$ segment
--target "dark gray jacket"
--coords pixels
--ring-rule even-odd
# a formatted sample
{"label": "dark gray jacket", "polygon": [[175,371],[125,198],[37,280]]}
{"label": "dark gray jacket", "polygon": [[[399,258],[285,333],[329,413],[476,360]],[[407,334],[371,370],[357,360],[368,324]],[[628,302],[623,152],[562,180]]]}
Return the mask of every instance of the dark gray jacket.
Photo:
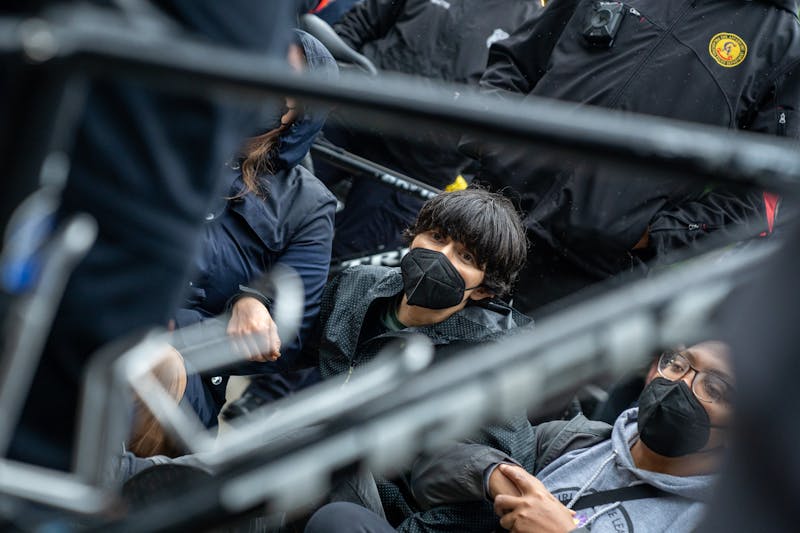
{"label": "dark gray jacket", "polygon": [[[403,290],[402,276],[399,269],[380,266],[360,265],[345,270],[328,284],[322,298],[317,339],[320,369],[324,378],[344,373],[371,360],[387,344],[397,338],[415,333],[426,335],[434,345],[436,358],[440,359],[457,353],[460,348],[488,342],[521,326],[533,324],[529,318],[501,303],[493,301],[489,308],[479,305],[469,305],[443,322],[426,327],[413,327],[369,337],[364,331],[366,322],[376,317],[376,310],[397,297]],[[380,495],[388,520],[401,531],[410,532],[425,531],[453,525],[453,531],[464,531],[460,525],[464,515],[461,509],[447,507],[423,514],[413,498],[409,498],[408,479],[404,477],[392,481],[377,480]],[[512,457],[532,457],[530,425],[522,414],[505,422],[484,428],[475,441],[500,450]],[[490,505],[478,511],[477,531],[485,531],[494,521]],[[473,512],[469,511],[466,516],[473,517]]]}
{"label": "dark gray jacket", "polygon": [[478,305],[469,305],[441,323],[420,327],[409,327],[397,332],[390,332],[365,338],[365,322],[376,317],[374,309],[397,297],[404,288],[400,268],[366,265],[350,267],[328,283],[323,294],[319,318],[319,363],[321,374],[325,377],[346,372],[371,360],[386,344],[395,339],[416,333],[426,335],[435,346],[437,359],[460,348],[488,341],[517,327],[531,323],[529,318],[503,304],[493,302],[491,309]]}
{"label": "dark gray jacket", "polygon": [[529,449],[531,455],[513,457],[504,452],[482,444],[470,443],[460,443],[439,453],[419,459],[413,466],[411,478],[413,496],[424,509],[456,502],[481,501],[484,497],[484,472],[489,466],[499,463],[510,463],[522,466],[531,465],[530,471],[536,474],[557,458],[573,450],[589,447],[610,437],[612,426],[603,422],[593,421],[580,414],[568,421],[554,421],[538,425],[530,432],[535,444]]}
{"label": "dark gray jacket", "polygon": [[587,447],[608,439],[612,427],[605,423],[590,421],[581,415],[569,421],[554,421],[532,427],[523,416],[505,423],[487,427],[474,439],[417,460],[408,476],[391,482],[379,481],[378,486],[387,518],[401,533],[429,533],[435,531],[450,531],[484,533],[495,530],[499,523],[492,506],[484,496],[483,474],[487,466],[500,462],[516,463],[530,472],[537,472],[558,457],[572,450]]}
{"label": "dark gray jacket", "polygon": [[[691,531],[698,524],[713,493],[716,476],[712,473],[675,476],[651,471],[637,466],[629,447],[638,437],[638,408],[632,408],[622,413],[611,427],[604,423],[590,421],[581,416],[569,421],[553,422],[534,428],[534,467],[529,469],[560,502],[575,502],[576,517],[587,530],[607,532],[664,531]],[[485,487],[494,464],[514,462],[514,457],[484,446],[461,444],[415,465],[412,480],[415,499],[425,505],[440,505],[467,502],[484,503],[488,500]],[[648,488],[645,495],[633,496],[624,489],[643,486]],[[606,502],[590,501],[592,497],[612,500]],[[587,500],[581,500],[581,495],[588,496]]]}

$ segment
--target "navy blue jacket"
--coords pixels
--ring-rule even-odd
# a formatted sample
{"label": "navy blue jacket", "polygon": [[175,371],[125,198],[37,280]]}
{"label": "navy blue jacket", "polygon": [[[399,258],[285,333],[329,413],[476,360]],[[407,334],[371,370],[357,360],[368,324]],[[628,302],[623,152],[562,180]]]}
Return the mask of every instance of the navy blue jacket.
{"label": "navy blue jacket", "polygon": [[228,300],[239,292],[239,284],[257,283],[264,274],[278,264],[294,269],[304,282],[305,310],[300,330],[293,340],[283,340],[280,358],[277,363],[245,363],[236,367],[235,373],[250,374],[279,371],[290,366],[302,347],[301,341],[312,328],[319,310],[319,304],[328,274],[336,199],[319,180],[300,165],[268,177],[267,194],[263,199],[252,193],[236,198],[243,185],[240,175],[235,178],[226,196],[233,199],[222,201],[207,217],[202,251],[195,261],[196,272],[192,278],[185,307],[176,314],[176,324],[178,328],[225,313]]}
{"label": "navy blue jacket", "polygon": [[[282,339],[281,357],[278,363],[249,363],[237,365],[235,373],[254,374],[282,370],[291,366],[301,348],[301,341],[312,327],[319,309],[319,303],[328,275],[336,200],[323,184],[299,164],[322,127],[327,115],[327,108],[306,108],[288,129],[281,133],[278,146],[271,163],[274,170],[270,175],[259,176],[258,193],[246,192],[238,164],[230,165],[222,179],[229,186],[206,217],[201,253],[196,258],[194,275],[189,283],[188,295],[184,307],[175,315],[178,328],[225,313],[229,300],[240,292],[240,285],[259,285],[265,274],[278,264],[295,270],[303,281],[305,309],[301,327],[294,339]],[[303,31],[295,30],[295,41],[303,50],[308,70],[330,79],[339,75],[332,54],[316,39]],[[267,116],[262,117],[258,135],[275,127],[284,110],[267,108]],[[224,384],[216,380],[217,389],[224,391]]]}

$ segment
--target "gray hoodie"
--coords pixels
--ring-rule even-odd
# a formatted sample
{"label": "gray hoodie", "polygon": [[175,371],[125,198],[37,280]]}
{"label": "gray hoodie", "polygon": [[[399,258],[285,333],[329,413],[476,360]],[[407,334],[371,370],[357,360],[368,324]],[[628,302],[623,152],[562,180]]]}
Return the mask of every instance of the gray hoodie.
{"label": "gray hoodie", "polygon": [[691,531],[699,523],[705,508],[704,502],[709,498],[715,476],[709,475],[683,477],[667,475],[639,469],[633,463],[630,447],[637,438],[637,421],[638,409],[634,408],[624,412],[618,417],[613,428],[611,439],[588,448],[570,452],[555,460],[541,471],[538,476],[545,486],[566,506],[577,492],[583,490],[581,495],[643,483],[649,484],[677,496],[671,496],[626,501],[577,511],[576,519],[589,521],[584,527],[594,532],[674,532]]}

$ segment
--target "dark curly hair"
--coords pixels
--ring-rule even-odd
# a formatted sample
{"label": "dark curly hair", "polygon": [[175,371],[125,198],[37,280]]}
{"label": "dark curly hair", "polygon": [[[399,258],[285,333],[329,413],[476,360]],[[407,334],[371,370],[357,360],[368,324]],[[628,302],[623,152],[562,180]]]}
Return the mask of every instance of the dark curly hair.
{"label": "dark curly hair", "polygon": [[409,243],[419,234],[436,229],[448,237],[466,246],[475,256],[479,265],[485,270],[483,285],[498,296],[503,296],[509,293],[525,263],[528,243],[520,215],[510,200],[501,194],[472,186],[465,190],[442,193],[424,203],[413,225],[404,232],[404,237]]}

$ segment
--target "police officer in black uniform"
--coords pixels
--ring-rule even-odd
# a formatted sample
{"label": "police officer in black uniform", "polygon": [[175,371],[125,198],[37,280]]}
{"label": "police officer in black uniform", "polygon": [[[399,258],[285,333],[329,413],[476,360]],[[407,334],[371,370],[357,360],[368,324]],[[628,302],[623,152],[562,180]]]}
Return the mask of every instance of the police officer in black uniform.
{"label": "police officer in black uniform", "polygon": [[[619,110],[795,138],[800,137],[800,30],[797,0],[629,0],[621,2],[590,0],[552,0],[540,14],[527,20],[509,39],[496,42],[491,48],[488,67],[481,80],[482,90],[499,98],[533,95]],[[734,235],[756,235],[769,231],[776,200],[758,191],[744,193],[702,183],[658,178],[590,165],[572,167],[534,153],[467,139],[461,147],[481,162],[480,178],[497,186],[510,185],[520,193],[531,244],[527,270],[520,280],[516,305],[526,312],[621,272],[644,269],[645,260],[666,260],[672,251],[692,245],[701,236],[724,229]]]}

